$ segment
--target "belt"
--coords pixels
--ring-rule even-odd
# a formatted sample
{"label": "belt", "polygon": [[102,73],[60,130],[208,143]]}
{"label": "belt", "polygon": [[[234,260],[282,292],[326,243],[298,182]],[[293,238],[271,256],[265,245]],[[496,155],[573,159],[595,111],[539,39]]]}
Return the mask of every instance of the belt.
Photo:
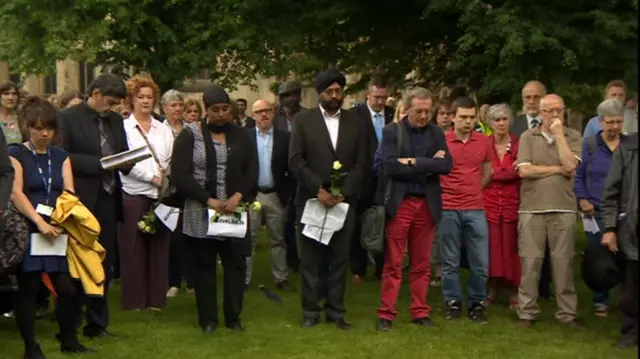
{"label": "belt", "polygon": [[276,190],[275,188],[258,188],[258,192],[265,194],[273,193],[277,191]]}

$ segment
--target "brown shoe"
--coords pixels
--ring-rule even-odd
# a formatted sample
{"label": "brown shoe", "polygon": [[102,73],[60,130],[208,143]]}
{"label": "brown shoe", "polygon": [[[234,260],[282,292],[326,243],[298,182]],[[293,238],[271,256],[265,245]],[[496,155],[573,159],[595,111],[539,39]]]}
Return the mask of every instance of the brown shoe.
{"label": "brown shoe", "polygon": [[530,328],[533,324],[534,322],[533,320],[523,319],[518,319],[517,324],[518,327],[526,328]]}
{"label": "brown shoe", "polygon": [[575,319],[574,320],[566,322],[558,322],[562,325],[573,329],[583,330],[587,330],[586,326],[579,321]]}
{"label": "brown shoe", "polygon": [[285,280],[280,282],[275,285],[277,289],[287,292],[294,292],[295,290],[291,284],[288,280]]}
{"label": "brown shoe", "polygon": [[354,275],[352,278],[352,283],[355,284],[363,284],[365,282],[364,277],[358,275]]}

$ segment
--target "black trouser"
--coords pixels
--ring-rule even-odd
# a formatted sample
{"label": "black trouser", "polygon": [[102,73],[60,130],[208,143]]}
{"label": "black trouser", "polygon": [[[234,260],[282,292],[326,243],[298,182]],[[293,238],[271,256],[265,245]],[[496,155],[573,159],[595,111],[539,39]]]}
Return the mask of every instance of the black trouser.
{"label": "black trouser", "polygon": [[[344,300],[346,285],[346,278],[349,260],[349,251],[351,247],[351,237],[353,232],[355,211],[351,206],[342,230],[334,234],[328,246],[301,235],[299,244],[301,253],[301,289],[303,313],[304,318],[319,318],[322,309],[318,303],[326,295],[324,303],[324,311],[327,317],[336,320],[342,319],[345,313]],[[304,207],[297,207],[298,215],[300,218]]]}
{"label": "black trouser", "polygon": [[638,288],[639,284],[638,269],[638,260],[627,260],[624,264],[624,276],[618,297],[618,301],[621,324],[621,335],[632,337],[637,340],[638,334]]}
{"label": "black trouser", "polygon": [[36,304],[38,308],[39,309],[43,310],[47,310],[48,309],[50,305],[49,301],[50,295],[49,289],[43,284],[45,283],[41,283],[41,285],[37,295]]}
{"label": "black trouser", "polygon": [[195,270],[194,275],[194,285],[197,311],[198,315],[198,323],[201,327],[218,324],[217,283],[217,258],[219,254],[223,269],[223,308],[225,325],[229,326],[240,322],[240,315],[243,307],[244,291],[244,285],[246,273],[246,259],[243,252],[245,244],[241,241],[230,238],[223,241],[212,239],[199,239],[185,236],[194,253]]}
{"label": "black trouser", "polygon": [[169,287],[181,288],[182,280],[185,280],[189,289],[194,288],[194,265],[192,252],[186,239],[182,232],[181,220],[175,230],[170,234],[171,238],[169,264]]}
{"label": "black trouser", "polygon": [[361,246],[360,236],[362,228],[361,217],[363,212],[369,207],[368,203],[363,202],[359,202],[357,208],[355,209],[354,228],[350,255],[351,269],[352,274],[364,277],[366,273],[368,261],[368,255],[366,250]]}
{"label": "black trouser", "polygon": [[550,254],[548,246],[547,246],[543,263],[540,275],[539,286],[538,292],[540,297],[547,299],[551,298],[551,271],[550,258]]}
{"label": "black trouser", "polygon": [[[36,300],[42,283],[41,272],[22,272],[18,274],[18,294],[15,306],[15,316],[18,328],[23,339],[26,349],[30,349],[34,348],[38,345],[35,338]],[[74,283],[69,273],[51,273],[49,274],[57,294],[57,298],[55,314],[60,329],[59,338],[62,345],[67,346],[72,346],[78,343],[75,326],[77,317],[80,310],[79,302]]]}
{"label": "black trouser", "polygon": [[286,221],[285,226],[285,243],[287,250],[286,255],[286,259],[288,268],[294,271],[298,271],[300,266],[300,260],[298,256],[298,251],[296,239],[297,234],[296,231],[296,225],[300,219],[297,218],[296,209],[292,199],[288,205],[288,209]]}
{"label": "black trouser", "polygon": [[[103,266],[105,274],[104,293],[103,297],[90,296],[83,295],[82,302],[86,307],[85,317],[87,322],[83,330],[84,334],[89,336],[96,335],[105,330],[109,323],[109,317],[107,297],[110,283],[112,276],[113,255],[116,245],[117,228],[118,224],[115,197],[101,189],[98,197],[96,206],[93,214],[100,224],[101,230],[99,237],[99,242],[106,251],[106,256],[103,262]],[[78,319],[78,325],[82,324],[81,313]]]}

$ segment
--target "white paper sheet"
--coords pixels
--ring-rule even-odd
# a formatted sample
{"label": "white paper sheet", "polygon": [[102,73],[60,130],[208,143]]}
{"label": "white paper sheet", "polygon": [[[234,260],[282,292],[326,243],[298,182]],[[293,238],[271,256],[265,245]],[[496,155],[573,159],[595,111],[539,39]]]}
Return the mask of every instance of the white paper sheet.
{"label": "white paper sheet", "polygon": [[322,228],[314,225],[305,224],[303,229],[302,234],[307,237],[315,240],[325,245],[329,244],[332,237],[335,232],[329,229],[322,230]]}
{"label": "white paper sheet", "polygon": [[601,231],[600,230],[594,216],[587,216],[583,214],[581,214],[581,216],[583,227],[584,232],[589,233],[598,233]]}
{"label": "white paper sheet", "polygon": [[159,204],[154,211],[158,219],[172,232],[176,229],[179,216],[179,209],[174,207],[167,206],[163,204]]}
{"label": "white paper sheet", "polygon": [[212,222],[212,218],[216,215],[216,211],[208,208],[208,222],[209,220],[207,235],[210,236],[216,236],[238,238],[245,238],[248,220],[246,211],[241,213],[239,219],[235,214],[221,215],[216,222]]}
{"label": "white paper sheet", "polygon": [[326,208],[318,199],[309,199],[306,203],[302,214],[301,223],[325,228],[336,232],[342,229],[349,209],[349,204],[342,202],[330,208]]}
{"label": "white paper sheet", "polygon": [[101,165],[104,170],[109,170],[120,166],[126,163],[136,163],[146,159],[152,157],[151,150],[145,145],[131,150],[122,152],[109,156],[104,157],[100,159]]}
{"label": "white paper sheet", "polygon": [[30,254],[33,256],[66,256],[68,240],[68,234],[63,234],[58,237],[52,242],[48,240],[45,236],[39,233],[32,233],[30,240]]}

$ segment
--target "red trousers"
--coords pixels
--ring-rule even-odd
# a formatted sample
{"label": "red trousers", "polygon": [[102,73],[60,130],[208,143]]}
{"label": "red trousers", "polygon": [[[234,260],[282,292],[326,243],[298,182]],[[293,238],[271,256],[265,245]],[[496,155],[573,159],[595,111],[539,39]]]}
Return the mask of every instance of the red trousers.
{"label": "red trousers", "polygon": [[426,302],[428,291],[430,275],[430,263],[431,249],[435,234],[435,225],[425,198],[407,197],[400,204],[396,216],[386,224],[386,248],[381,287],[381,305],[377,312],[378,318],[393,321],[397,315],[396,304],[402,280],[403,256],[408,243],[410,262],[410,289],[412,301],[410,311],[412,319],[422,319],[428,317],[431,309]]}
{"label": "red trousers", "polygon": [[501,280],[506,284],[514,288],[518,288],[520,283],[520,259],[518,249],[518,237],[517,222],[506,222],[501,218],[498,223],[488,222],[489,234],[489,278]]}

